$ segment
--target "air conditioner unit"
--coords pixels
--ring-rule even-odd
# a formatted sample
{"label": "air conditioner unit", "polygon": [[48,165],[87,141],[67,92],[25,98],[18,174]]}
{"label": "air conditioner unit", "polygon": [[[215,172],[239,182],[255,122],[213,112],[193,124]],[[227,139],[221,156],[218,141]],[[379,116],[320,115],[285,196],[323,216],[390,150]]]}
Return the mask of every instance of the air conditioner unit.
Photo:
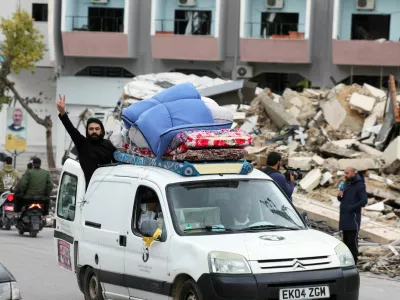
{"label": "air conditioner unit", "polygon": [[357,10],[374,10],[375,8],[375,0],[356,0],[356,4]]}
{"label": "air conditioner unit", "polygon": [[266,7],[269,8],[281,9],[284,8],[284,0],[266,0]]}
{"label": "air conditioner unit", "polygon": [[102,4],[108,4],[109,0],[91,0],[91,3]]}
{"label": "air conditioner unit", "polygon": [[253,76],[253,67],[249,66],[237,66],[236,69],[236,77],[239,78],[252,78]]}
{"label": "air conditioner unit", "polygon": [[189,7],[193,7],[197,5],[196,0],[177,0],[178,5],[180,6]]}

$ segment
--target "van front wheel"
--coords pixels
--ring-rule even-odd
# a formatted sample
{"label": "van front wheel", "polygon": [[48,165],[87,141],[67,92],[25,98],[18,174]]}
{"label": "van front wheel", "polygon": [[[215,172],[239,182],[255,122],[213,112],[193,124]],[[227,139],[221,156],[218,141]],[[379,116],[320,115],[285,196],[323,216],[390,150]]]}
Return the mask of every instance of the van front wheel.
{"label": "van front wheel", "polygon": [[191,279],[188,279],[183,285],[179,294],[179,296],[178,300],[203,300],[203,297],[199,287],[195,281]]}
{"label": "van front wheel", "polygon": [[94,271],[91,267],[88,267],[85,272],[84,279],[84,292],[85,300],[104,300],[102,293],[102,288],[97,276]]}

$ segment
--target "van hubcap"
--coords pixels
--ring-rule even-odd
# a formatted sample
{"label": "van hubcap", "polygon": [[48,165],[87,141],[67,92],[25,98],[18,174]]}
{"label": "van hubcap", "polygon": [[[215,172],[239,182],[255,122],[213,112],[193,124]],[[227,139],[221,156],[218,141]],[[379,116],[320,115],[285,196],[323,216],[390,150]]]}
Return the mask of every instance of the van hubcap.
{"label": "van hubcap", "polygon": [[97,277],[94,275],[93,275],[90,280],[89,285],[89,290],[90,298],[93,299],[97,299],[98,283]]}

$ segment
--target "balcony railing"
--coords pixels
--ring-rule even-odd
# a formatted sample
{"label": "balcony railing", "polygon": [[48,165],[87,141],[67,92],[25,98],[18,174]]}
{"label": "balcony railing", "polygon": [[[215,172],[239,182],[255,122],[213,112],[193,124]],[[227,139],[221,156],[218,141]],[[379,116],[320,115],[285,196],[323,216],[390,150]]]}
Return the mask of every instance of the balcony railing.
{"label": "balcony railing", "polygon": [[187,19],[177,19],[173,20],[165,19],[155,19],[156,25],[156,34],[167,34],[190,35],[196,35],[209,36],[213,35],[213,25],[214,21],[207,20],[198,22],[191,21]]}
{"label": "balcony railing", "polygon": [[74,31],[81,31],[102,32],[124,32],[124,17],[95,17],[71,16],[67,16],[67,28],[71,28],[73,32]]}
{"label": "balcony railing", "polygon": [[305,27],[304,24],[292,23],[275,23],[267,22],[263,23],[259,22],[245,22],[245,36],[252,38],[261,38],[284,39],[304,39],[305,35],[304,31]]}

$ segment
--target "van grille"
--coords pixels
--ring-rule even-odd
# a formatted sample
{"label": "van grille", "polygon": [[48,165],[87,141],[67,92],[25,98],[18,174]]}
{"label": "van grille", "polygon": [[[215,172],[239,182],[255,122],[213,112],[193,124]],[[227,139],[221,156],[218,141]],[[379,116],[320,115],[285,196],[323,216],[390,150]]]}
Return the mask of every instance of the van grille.
{"label": "van grille", "polygon": [[321,268],[331,263],[331,259],[327,256],[321,256],[319,257],[311,257],[286,259],[270,260],[262,260],[258,261],[260,268],[264,270],[275,269],[282,269],[301,270],[305,270],[309,268]]}

